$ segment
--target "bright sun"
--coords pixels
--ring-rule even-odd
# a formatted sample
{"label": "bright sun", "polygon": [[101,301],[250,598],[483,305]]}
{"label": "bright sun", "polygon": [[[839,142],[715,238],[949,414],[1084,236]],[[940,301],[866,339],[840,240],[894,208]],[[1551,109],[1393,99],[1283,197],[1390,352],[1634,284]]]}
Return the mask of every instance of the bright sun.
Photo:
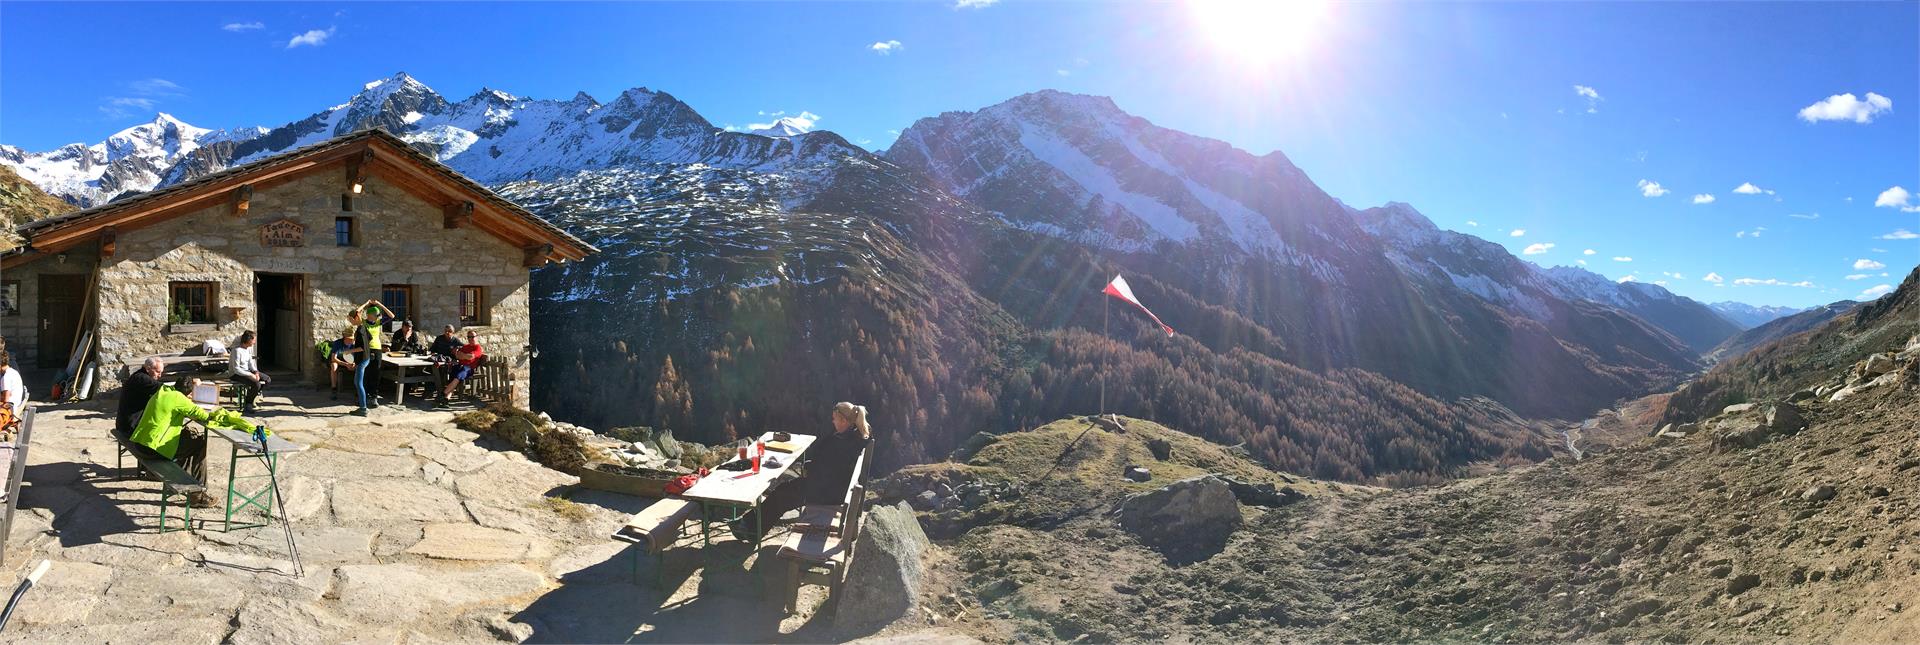
{"label": "bright sun", "polygon": [[1188,0],[1188,6],[1199,36],[1221,53],[1240,63],[1261,68],[1299,58],[1315,42],[1326,15],[1328,3],[1323,0]]}

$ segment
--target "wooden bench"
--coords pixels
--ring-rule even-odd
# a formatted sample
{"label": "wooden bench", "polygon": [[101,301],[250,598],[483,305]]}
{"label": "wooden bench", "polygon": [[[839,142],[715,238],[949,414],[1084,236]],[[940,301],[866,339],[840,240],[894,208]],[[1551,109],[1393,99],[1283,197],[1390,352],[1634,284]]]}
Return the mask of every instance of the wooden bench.
{"label": "wooden bench", "polygon": [[802,584],[816,584],[829,587],[829,596],[836,599],[840,585],[844,580],[854,546],[858,539],[865,501],[865,487],[859,482],[869,453],[864,452],[856,461],[842,504],[809,505],[802,508],[800,517],[777,554],[787,562],[788,576],[783,607],[787,614],[797,613],[798,591]]}
{"label": "wooden bench", "polygon": [[[161,492],[162,503],[159,532],[163,533],[175,530],[190,529],[192,505],[188,496],[192,493],[204,492],[206,486],[172,460],[144,457],[121,443],[120,447],[122,451],[133,456],[141,469],[162,483]],[[177,496],[183,511],[181,527],[169,530],[166,525],[170,515],[169,509]]]}
{"label": "wooden bench", "polygon": [[700,508],[698,503],[682,499],[666,498],[658,501],[632,516],[625,525],[612,535],[613,540],[639,545],[642,549],[634,551],[633,574],[637,584],[638,578],[638,564],[642,551],[655,556],[656,586],[664,589],[665,576],[664,555],[667,549],[684,537],[683,530],[689,520]]}

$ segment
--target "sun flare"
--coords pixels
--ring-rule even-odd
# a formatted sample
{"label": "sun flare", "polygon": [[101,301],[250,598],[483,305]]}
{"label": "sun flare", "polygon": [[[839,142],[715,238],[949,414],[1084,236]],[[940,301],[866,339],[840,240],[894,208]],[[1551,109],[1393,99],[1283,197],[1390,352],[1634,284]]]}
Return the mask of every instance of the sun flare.
{"label": "sun flare", "polygon": [[1188,6],[1197,34],[1218,52],[1243,64],[1264,67],[1299,58],[1306,53],[1316,41],[1327,14],[1328,3],[1323,0],[1189,0]]}

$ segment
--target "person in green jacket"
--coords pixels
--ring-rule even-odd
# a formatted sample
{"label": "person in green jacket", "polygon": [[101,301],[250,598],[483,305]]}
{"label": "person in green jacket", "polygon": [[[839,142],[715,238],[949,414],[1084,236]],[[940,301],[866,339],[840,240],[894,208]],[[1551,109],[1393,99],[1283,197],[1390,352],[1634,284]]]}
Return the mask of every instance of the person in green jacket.
{"label": "person in green jacket", "polygon": [[[204,481],[204,466],[206,435],[202,432],[186,432],[185,423],[190,419],[209,427],[218,427],[252,433],[255,426],[239,414],[216,406],[211,410],[203,409],[190,398],[189,394],[201,379],[183,376],[172,388],[162,388],[152,396],[143,412],[141,420],[130,436],[130,450],[143,458],[173,460],[197,479]],[[212,505],[212,498],[203,493],[190,497],[190,503],[196,506]]]}

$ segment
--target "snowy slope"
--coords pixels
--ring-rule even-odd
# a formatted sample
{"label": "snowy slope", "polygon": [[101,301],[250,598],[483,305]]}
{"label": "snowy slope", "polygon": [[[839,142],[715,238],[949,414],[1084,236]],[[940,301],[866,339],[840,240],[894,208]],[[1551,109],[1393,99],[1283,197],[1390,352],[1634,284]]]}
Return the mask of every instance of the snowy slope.
{"label": "snowy slope", "polygon": [[1733,301],[1723,301],[1708,304],[1708,306],[1744,329],[1749,329],[1763,325],[1774,320],[1799,313],[1808,309],[1779,306],[1759,306]]}
{"label": "snowy slope", "polygon": [[451,102],[406,73],[368,83],[347,101],[277,128],[213,131],[189,126],[164,114],[152,124],[133,127],[93,146],[71,145],[44,154],[0,146],[0,160],[50,193],[84,206],[98,205],[123,194],[175,183],[365,128],[385,128],[462,172],[484,183],[547,179],[571,175],[581,170],[629,167],[660,163],[695,164],[778,173],[815,171],[846,157],[864,157],[868,154],[830,132],[793,132],[776,137],[721,131],[672,95],[643,88],[628,89],[606,105],[583,93],[564,101],[526,98],[487,88],[460,102]]}
{"label": "snowy slope", "polygon": [[232,130],[211,130],[190,125],[166,113],[159,113],[152,122],[134,126],[111,135],[103,142],[91,145],[71,144],[47,152],[31,153],[12,146],[0,145],[0,162],[12,167],[18,174],[50,194],[83,206],[103,203],[121,194],[149,190],[161,184],[170,169],[204,146],[224,143],[235,144],[261,136],[266,130],[259,128],[243,128]]}

